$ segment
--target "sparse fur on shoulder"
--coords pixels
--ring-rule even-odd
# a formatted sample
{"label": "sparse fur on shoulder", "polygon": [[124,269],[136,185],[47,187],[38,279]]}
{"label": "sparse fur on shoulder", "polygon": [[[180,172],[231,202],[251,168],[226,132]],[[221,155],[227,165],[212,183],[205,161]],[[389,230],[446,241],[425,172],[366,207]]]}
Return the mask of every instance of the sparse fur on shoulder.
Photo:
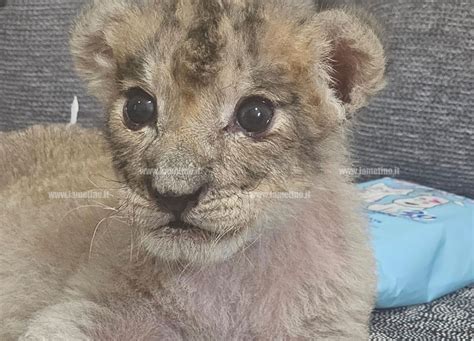
{"label": "sparse fur on shoulder", "polygon": [[129,1],[91,1],[77,21],[70,41],[77,69],[107,110],[106,133],[66,127],[34,127],[23,132],[0,134],[0,199],[4,206],[0,219],[0,340],[272,340],[304,339],[361,340],[368,338],[368,322],[375,295],[375,267],[356,190],[342,170],[350,166],[345,137],[345,121],[384,85],[385,56],[371,19],[348,9],[327,9],[312,1],[254,0],[151,0]]}

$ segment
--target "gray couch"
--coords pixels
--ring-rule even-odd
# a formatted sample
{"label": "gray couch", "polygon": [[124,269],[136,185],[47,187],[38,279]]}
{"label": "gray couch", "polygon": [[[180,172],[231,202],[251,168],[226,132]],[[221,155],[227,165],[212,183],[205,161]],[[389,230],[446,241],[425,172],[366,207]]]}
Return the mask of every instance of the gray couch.
{"label": "gray couch", "polygon": [[[474,97],[473,52],[474,6],[471,0],[352,0],[358,2],[375,14],[387,28],[386,39],[389,53],[388,86],[369,108],[360,113],[353,124],[352,143],[356,166],[366,171],[381,167],[399,171],[398,177],[474,198]],[[82,85],[73,72],[67,46],[68,32],[72,19],[84,0],[0,0],[0,130],[15,130],[39,123],[68,122],[70,105],[74,96],[78,96],[81,108],[78,123],[88,127],[102,125],[101,110],[93,98],[86,95]],[[468,289],[431,305],[374,313],[373,340],[429,338],[468,339],[470,310],[466,302],[473,300],[473,291]],[[360,180],[378,176],[365,174]]]}

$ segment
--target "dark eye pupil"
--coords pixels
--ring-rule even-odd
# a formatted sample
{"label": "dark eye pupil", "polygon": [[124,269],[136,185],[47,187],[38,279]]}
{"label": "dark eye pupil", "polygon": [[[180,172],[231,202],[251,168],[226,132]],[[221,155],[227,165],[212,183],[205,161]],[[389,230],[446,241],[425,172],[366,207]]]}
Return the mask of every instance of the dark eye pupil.
{"label": "dark eye pupil", "polygon": [[246,131],[253,134],[265,132],[272,121],[274,113],[273,105],[267,100],[263,98],[259,97],[252,97],[244,100],[239,107],[237,113],[237,119],[240,126]]}
{"label": "dark eye pupil", "polygon": [[154,99],[148,94],[142,90],[138,89],[133,89],[127,94],[128,100],[125,107],[124,113],[126,117],[126,121],[135,128],[145,125],[152,121],[155,117],[155,111],[156,111]]}

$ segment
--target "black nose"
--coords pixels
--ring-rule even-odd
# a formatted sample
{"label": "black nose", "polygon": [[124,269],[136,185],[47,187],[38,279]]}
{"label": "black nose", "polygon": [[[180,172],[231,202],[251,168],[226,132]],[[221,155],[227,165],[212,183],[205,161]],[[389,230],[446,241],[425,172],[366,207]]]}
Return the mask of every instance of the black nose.
{"label": "black nose", "polygon": [[154,197],[159,205],[170,212],[174,215],[176,219],[180,218],[182,214],[186,209],[190,209],[194,207],[198,204],[200,197],[204,190],[204,186],[194,193],[187,195],[175,195],[172,193],[162,194],[155,191],[154,193]]}

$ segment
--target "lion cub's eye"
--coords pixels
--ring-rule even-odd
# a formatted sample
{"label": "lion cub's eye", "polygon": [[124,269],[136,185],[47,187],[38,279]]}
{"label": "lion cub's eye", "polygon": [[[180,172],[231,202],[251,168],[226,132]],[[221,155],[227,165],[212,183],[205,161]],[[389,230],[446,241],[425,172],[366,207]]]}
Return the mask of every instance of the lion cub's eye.
{"label": "lion cub's eye", "polygon": [[123,110],[124,118],[125,123],[130,129],[135,130],[139,129],[146,125],[155,120],[156,114],[156,104],[154,98],[143,90],[139,88],[133,88],[126,93],[127,101],[125,105]]}
{"label": "lion cub's eye", "polygon": [[254,134],[259,134],[265,132],[268,128],[273,119],[274,113],[274,108],[271,102],[263,97],[254,96],[243,99],[238,106],[236,112],[237,121],[241,128],[245,130],[247,133]]}

